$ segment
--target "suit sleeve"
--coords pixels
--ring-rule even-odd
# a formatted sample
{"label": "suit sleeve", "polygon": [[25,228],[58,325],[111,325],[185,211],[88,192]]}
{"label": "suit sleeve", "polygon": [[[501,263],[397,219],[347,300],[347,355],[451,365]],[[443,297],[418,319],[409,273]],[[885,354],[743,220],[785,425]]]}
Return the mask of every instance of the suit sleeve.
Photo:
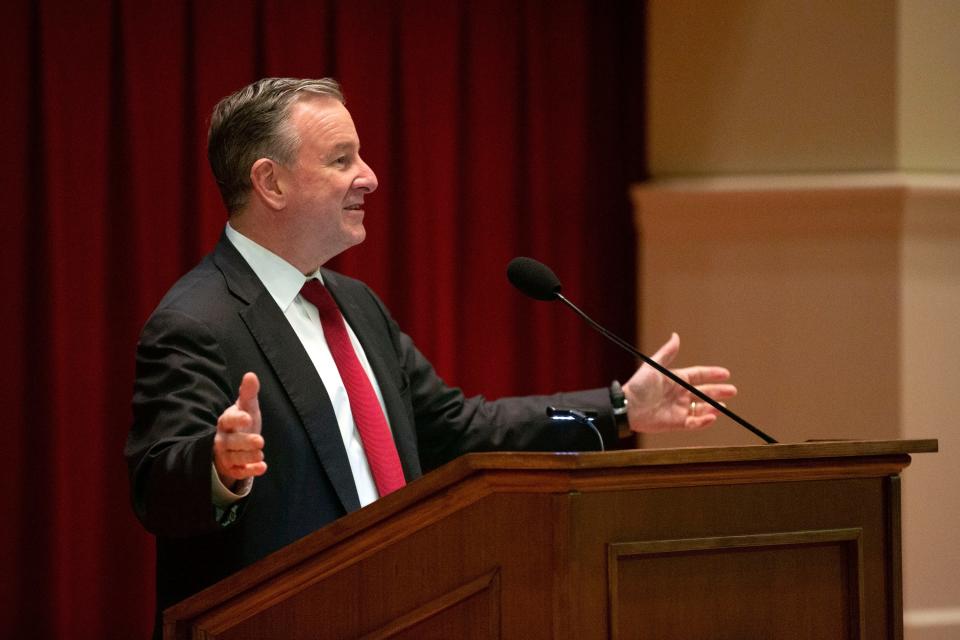
{"label": "suit sleeve", "polygon": [[148,530],[159,535],[182,537],[212,532],[219,528],[211,497],[211,479],[212,447],[219,415],[233,401],[224,357],[213,334],[204,324],[176,311],[159,311],[148,322],[138,343],[136,359],[136,378],[133,400],[133,423],[125,449],[135,513]]}
{"label": "suit sleeve", "polygon": [[599,414],[596,422],[606,447],[610,447],[617,442],[617,431],[607,388],[542,396],[511,397],[490,401],[482,396],[466,397],[459,388],[448,386],[438,375],[430,363],[416,347],[411,338],[400,330],[381,302],[377,301],[389,325],[396,351],[409,382],[408,387],[417,434],[421,464],[424,471],[437,467],[465,453],[484,451],[578,451],[599,449],[599,443],[595,433],[587,427],[573,423],[559,424],[546,417],[546,406],[553,406],[591,410]]}

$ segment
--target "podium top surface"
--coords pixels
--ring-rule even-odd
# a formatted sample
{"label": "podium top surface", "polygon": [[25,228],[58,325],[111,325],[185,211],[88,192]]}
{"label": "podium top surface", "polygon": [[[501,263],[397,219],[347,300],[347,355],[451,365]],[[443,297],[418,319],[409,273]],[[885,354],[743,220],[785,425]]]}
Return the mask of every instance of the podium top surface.
{"label": "podium top surface", "polygon": [[640,449],[604,452],[551,452],[547,453],[507,452],[468,454],[447,466],[460,464],[476,469],[587,469],[708,463],[719,462],[782,460],[808,458],[843,458],[869,456],[881,456],[936,452],[939,445],[937,439],[916,439],[912,440],[820,440],[795,443],[761,444],[720,447],[712,446],[654,449]]}

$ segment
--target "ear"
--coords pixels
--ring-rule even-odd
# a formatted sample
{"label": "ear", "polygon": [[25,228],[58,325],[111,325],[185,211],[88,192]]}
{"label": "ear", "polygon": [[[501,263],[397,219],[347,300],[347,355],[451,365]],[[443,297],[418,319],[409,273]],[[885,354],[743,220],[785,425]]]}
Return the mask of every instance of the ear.
{"label": "ear", "polygon": [[260,158],[251,166],[250,177],[254,194],[269,208],[275,210],[280,210],[286,207],[286,194],[283,188],[280,173],[284,168],[270,158]]}

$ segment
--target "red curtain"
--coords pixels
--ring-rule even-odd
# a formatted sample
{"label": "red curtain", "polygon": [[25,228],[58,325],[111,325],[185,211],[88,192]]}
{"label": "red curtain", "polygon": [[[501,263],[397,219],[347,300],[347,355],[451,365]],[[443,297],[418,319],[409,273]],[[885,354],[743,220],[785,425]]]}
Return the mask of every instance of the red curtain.
{"label": "red curtain", "polygon": [[367,201],[368,240],[331,265],[374,286],[447,381],[488,396],[601,386],[633,367],[564,309],[526,300],[508,286],[503,271],[512,256],[529,254],[554,266],[567,294],[602,321],[628,337],[634,334],[635,242],[626,186],[642,172],[642,8],[625,1],[558,0],[138,1],[91,2],[25,0],[0,3],[0,68],[5,86],[0,108],[4,249],[0,253],[0,276],[8,312],[3,312],[3,430],[0,637],[146,637],[153,619],[153,545],[131,514],[122,450],[128,426],[134,346],[140,326],[167,288],[215,244],[226,218],[205,161],[205,132],[210,109],[219,98],[262,75],[335,76],[342,82],[362,139],[365,158],[377,171],[381,189]]}

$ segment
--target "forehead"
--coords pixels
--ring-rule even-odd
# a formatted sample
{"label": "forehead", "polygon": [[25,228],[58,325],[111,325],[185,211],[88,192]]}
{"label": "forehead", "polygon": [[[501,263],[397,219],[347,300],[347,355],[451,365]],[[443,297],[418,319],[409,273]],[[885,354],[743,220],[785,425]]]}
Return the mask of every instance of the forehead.
{"label": "forehead", "polygon": [[334,98],[326,96],[309,96],[298,101],[291,106],[290,122],[304,143],[327,145],[359,144],[358,134],[348,110],[343,104]]}

